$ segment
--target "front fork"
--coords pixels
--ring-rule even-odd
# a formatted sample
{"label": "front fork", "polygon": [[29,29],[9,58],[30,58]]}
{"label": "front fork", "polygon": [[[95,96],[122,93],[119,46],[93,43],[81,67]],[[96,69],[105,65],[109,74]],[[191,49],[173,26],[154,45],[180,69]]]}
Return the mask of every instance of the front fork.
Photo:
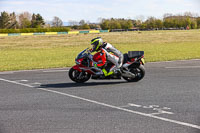
{"label": "front fork", "polygon": [[72,67],[73,69],[78,71],[81,72],[82,72],[82,71],[78,65],[76,65]]}
{"label": "front fork", "polygon": [[[96,73],[94,72],[89,68],[85,67],[81,67],[78,65],[76,65],[72,67],[74,69],[80,72],[80,74],[84,74],[86,72],[93,75]],[[78,75],[81,76],[83,75]],[[100,70],[101,70],[101,69],[100,68]]]}
{"label": "front fork", "polygon": [[78,65],[76,65],[72,67],[73,69],[78,71],[79,72],[81,73],[77,73],[75,74],[78,79],[81,79],[81,77],[83,74],[83,69],[82,71]]}

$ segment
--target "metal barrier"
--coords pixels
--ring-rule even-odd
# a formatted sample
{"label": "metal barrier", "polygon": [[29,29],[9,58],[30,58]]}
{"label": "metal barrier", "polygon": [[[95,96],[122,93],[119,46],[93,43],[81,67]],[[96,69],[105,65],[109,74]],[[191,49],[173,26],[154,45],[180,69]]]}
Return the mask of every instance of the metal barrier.
{"label": "metal barrier", "polygon": [[90,31],[76,31],[62,32],[43,32],[29,33],[6,33],[4,34],[0,33],[0,37],[9,36],[25,36],[40,35],[54,35],[69,34],[84,34],[82,33],[86,34],[101,33],[111,32],[108,30],[92,30]]}

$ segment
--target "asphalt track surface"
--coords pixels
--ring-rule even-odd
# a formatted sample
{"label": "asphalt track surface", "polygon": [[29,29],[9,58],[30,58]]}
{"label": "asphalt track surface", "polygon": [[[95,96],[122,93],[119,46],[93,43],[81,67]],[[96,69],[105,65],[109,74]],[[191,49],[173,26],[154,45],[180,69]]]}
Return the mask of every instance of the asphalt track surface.
{"label": "asphalt track surface", "polygon": [[77,84],[72,82],[69,78],[67,68],[63,69],[38,70],[30,71],[4,72],[0,72],[0,133],[200,133],[200,60],[192,60],[188,61],[165,62],[151,63],[145,64],[146,70],[145,78],[141,81],[136,83],[128,83],[124,80],[90,80],[84,84]]}

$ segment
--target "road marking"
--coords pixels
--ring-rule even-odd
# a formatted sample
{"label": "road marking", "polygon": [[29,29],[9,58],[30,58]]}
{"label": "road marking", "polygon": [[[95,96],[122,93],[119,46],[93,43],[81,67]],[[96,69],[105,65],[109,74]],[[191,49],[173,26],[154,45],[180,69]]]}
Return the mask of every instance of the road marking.
{"label": "road marking", "polygon": [[154,108],[154,107],[158,108],[160,106],[158,105],[150,105],[150,107]]}
{"label": "road marking", "polygon": [[13,74],[15,72],[0,72],[1,75],[6,74]]}
{"label": "road marking", "polygon": [[66,72],[70,70],[48,70],[46,71],[42,71],[46,73],[61,72]]}
{"label": "road marking", "polygon": [[159,111],[155,113],[151,113],[151,115],[155,115],[166,114],[171,114],[171,115],[175,113],[166,111],[161,110],[157,110]]}
{"label": "road marking", "polygon": [[165,61],[151,62],[146,62],[149,63],[155,64],[154,63],[156,64],[157,63],[168,63],[179,62],[183,62],[196,61],[200,61],[200,59],[191,59],[187,60],[177,60],[169,61]]}
{"label": "road marking", "polygon": [[41,83],[37,82],[33,83],[31,83],[29,84],[36,85],[41,85]]}
{"label": "road marking", "polygon": [[125,108],[119,107],[112,105],[96,101],[88,99],[73,95],[57,91],[53,90],[51,90],[43,88],[37,88],[33,86],[27,84],[19,83],[18,82],[5,79],[0,78],[1,81],[5,81],[6,82],[15,84],[24,86],[37,89],[39,90],[43,90],[44,91],[53,93],[66,96],[69,97],[77,99],[84,101],[85,101],[96,104],[111,108],[127,112],[139,115],[148,117],[164,121],[174,123],[180,125],[189,127],[193,128],[198,129],[200,130],[200,126],[198,125],[188,123],[175,120],[170,119],[157,116],[150,114],[148,114],[136,111],[130,110]]}
{"label": "road marking", "polygon": [[153,108],[153,110],[159,111],[156,113],[150,113],[153,115],[166,114],[175,114],[172,112],[162,110],[165,108]]}
{"label": "road marking", "polygon": [[128,103],[128,105],[122,106],[120,106],[121,108],[134,107],[146,109],[151,109],[158,112],[153,113],[150,113],[150,115],[154,115],[167,114],[175,114],[173,112],[165,111],[163,110],[168,110],[172,109],[167,107],[159,108],[159,105],[154,105],[144,106],[131,103]]}
{"label": "road marking", "polygon": [[167,69],[178,69],[191,68],[200,68],[200,66],[178,66],[180,67],[176,66],[178,67],[164,67]]}
{"label": "road marking", "polygon": [[171,110],[171,108],[165,107],[162,108],[166,110]]}
{"label": "road marking", "polygon": [[35,88],[32,86],[27,84],[16,82],[18,81],[13,81],[0,78],[1,81],[3,81],[11,83],[20,85],[28,87]]}
{"label": "road marking", "polygon": [[141,107],[141,105],[133,104],[134,103],[130,103],[127,105],[137,107]]}
{"label": "road marking", "polygon": [[153,106],[143,106],[144,109],[148,109],[153,108]]}
{"label": "road marking", "polygon": [[28,80],[19,80],[17,81],[24,82],[28,82]]}
{"label": "road marking", "polygon": [[[42,69],[28,70],[24,70],[14,71],[10,71],[0,72],[0,74],[10,74],[24,72],[33,72],[46,71],[55,71],[53,70],[57,71],[55,70],[60,70],[63,71],[60,69],[63,69],[61,68],[53,68],[51,69]],[[64,69],[66,70],[63,70],[64,71],[69,71],[70,68],[66,67],[68,68],[63,68]]]}

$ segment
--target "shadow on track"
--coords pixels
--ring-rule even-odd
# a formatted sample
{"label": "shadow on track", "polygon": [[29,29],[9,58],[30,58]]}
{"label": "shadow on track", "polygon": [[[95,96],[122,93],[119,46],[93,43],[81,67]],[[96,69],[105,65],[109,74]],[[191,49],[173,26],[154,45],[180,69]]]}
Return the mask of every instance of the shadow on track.
{"label": "shadow on track", "polygon": [[63,83],[49,84],[43,84],[39,86],[42,88],[66,88],[81,87],[87,87],[92,86],[107,85],[112,85],[126,83],[128,82],[124,81],[119,81],[121,82],[117,81],[119,82],[94,82],[80,83]]}

